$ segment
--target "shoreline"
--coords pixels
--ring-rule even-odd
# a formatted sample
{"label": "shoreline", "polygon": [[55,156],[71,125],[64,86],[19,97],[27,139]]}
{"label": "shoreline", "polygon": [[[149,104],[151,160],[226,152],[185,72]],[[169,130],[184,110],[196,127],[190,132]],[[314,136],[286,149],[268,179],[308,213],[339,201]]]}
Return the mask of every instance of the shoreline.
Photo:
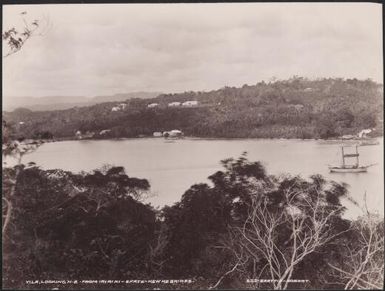
{"label": "shoreline", "polygon": [[[383,135],[381,136],[372,137],[364,139],[347,139],[335,138],[331,139],[311,138],[307,139],[295,138],[280,138],[258,137],[236,137],[232,138],[224,137],[204,137],[186,136],[180,139],[176,139],[175,141],[180,140],[192,140],[190,141],[199,140],[205,140],[209,141],[220,140],[226,141],[247,140],[260,140],[293,141],[309,141],[332,142],[339,142],[339,143],[343,142],[350,143],[366,141],[377,141],[383,139]],[[104,141],[108,140],[112,141],[129,140],[138,140],[143,139],[141,140],[157,139],[162,140],[160,139],[166,140],[162,137],[157,137],[147,136],[145,137],[132,137],[110,138],[86,138],[82,139],[74,138],[61,138],[50,140],[44,140],[44,143],[48,143],[68,141]]]}

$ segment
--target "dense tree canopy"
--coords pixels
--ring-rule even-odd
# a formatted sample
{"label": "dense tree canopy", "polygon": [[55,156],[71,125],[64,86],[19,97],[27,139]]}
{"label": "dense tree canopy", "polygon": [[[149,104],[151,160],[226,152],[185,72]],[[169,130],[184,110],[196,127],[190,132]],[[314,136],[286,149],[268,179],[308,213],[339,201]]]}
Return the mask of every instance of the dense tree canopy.
{"label": "dense tree canopy", "polygon": [[[270,176],[259,162],[249,162],[245,154],[237,159],[223,160],[224,169],[210,176],[211,184],[199,184],[191,186],[183,195],[180,201],[159,211],[141,201],[150,186],[147,180],[128,177],[122,167],[104,167],[89,173],[76,174],[60,170],[43,170],[32,164],[27,166],[21,165],[3,170],[3,198],[11,199],[13,210],[8,230],[3,237],[3,285],[7,287],[42,288],[25,284],[26,280],[36,280],[49,278],[78,280],[85,279],[192,279],[192,284],[157,285],[166,288],[274,288],[278,289],[295,288],[308,288],[325,289],[364,287],[376,288],[383,283],[383,221],[369,217],[354,221],[345,220],[342,216],[345,210],[340,199],[348,195],[345,185],[326,180],[317,174],[307,179],[296,176]],[[117,288],[153,288],[154,285],[124,285],[113,285]],[[269,283],[246,283],[249,278],[273,280]],[[302,279],[303,283],[286,283],[292,279]],[[78,285],[70,287],[78,288],[91,287]],[[16,183],[11,184],[17,171]]]}
{"label": "dense tree canopy", "polygon": [[[23,168],[17,180],[16,194],[12,197],[14,209],[11,226],[4,241],[5,285],[24,284],[24,280],[31,280],[51,278],[72,279],[89,279],[90,275],[94,278],[137,278],[144,275],[148,269],[145,258],[154,236],[155,222],[155,211],[150,207],[137,201],[140,191],[149,191],[149,185],[147,180],[128,177],[121,167],[110,168],[105,174],[99,171],[77,175],[59,170],[43,171],[37,167]],[[15,169],[6,169],[4,172],[5,182]],[[7,191],[7,186],[3,184],[3,189]]]}
{"label": "dense tree canopy", "polygon": [[[207,137],[216,137],[313,138],[327,138],[347,134],[355,134],[365,128],[377,128],[374,134],[382,135],[383,104],[382,85],[369,80],[345,79],[328,79],[310,80],[294,76],[292,79],[267,83],[261,82],[255,85],[245,85],[240,88],[228,87],[208,92],[189,92],[174,94],[164,94],[152,99],[130,99],[126,101],[129,106],[119,111],[110,110],[117,104],[112,102],[90,106],[57,111],[34,112],[26,109],[20,109],[4,114],[5,119],[17,127],[16,135],[30,138],[38,136],[61,138],[73,138],[77,131],[94,133],[93,138],[106,138],[151,136],[153,132],[180,129],[188,136]],[[197,100],[199,105],[195,107],[185,108],[171,108],[166,105],[174,101],[184,102],[188,100]],[[159,107],[151,108],[146,106],[151,103],[158,103]],[[110,130],[104,134],[98,134],[103,130]]]}

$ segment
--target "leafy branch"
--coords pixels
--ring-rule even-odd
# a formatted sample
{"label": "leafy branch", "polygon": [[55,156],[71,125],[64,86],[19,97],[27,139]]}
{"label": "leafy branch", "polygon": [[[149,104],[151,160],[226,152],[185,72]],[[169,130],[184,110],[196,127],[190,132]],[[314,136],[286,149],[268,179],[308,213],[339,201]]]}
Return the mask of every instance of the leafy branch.
{"label": "leafy branch", "polygon": [[[2,37],[3,41],[8,48],[8,50],[3,57],[4,58],[8,57],[20,51],[27,41],[32,37],[37,35],[42,37],[48,30],[49,26],[49,22],[48,18],[45,18],[44,21],[38,20],[29,21],[26,17],[27,12],[23,12],[19,15],[21,15],[21,19],[23,23],[23,27],[21,29],[17,29],[14,27],[6,30],[2,33]],[[45,31],[42,30],[43,26],[45,29]],[[46,24],[42,25],[43,21]]]}

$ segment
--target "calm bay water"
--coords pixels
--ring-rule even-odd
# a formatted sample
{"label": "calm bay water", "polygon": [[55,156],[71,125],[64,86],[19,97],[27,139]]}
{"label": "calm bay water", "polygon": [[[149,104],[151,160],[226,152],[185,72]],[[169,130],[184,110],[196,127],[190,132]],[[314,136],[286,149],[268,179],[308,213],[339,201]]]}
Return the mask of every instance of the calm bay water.
{"label": "calm bay water", "polygon": [[[329,179],[349,184],[349,190],[352,197],[362,205],[364,193],[367,192],[367,203],[369,209],[383,215],[384,209],[383,152],[383,138],[379,139],[380,145],[359,147],[361,165],[379,163],[369,169],[367,173],[347,173],[343,174],[329,173],[327,164],[340,164],[340,142],[305,140],[278,140],[256,139],[216,140],[188,139],[178,140],[174,142],[167,142],[163,139],[149,138],[137,139],[85,141],[67,141],[44,144],[35,152],[26,156],[23,162],[33,161],[45,169],[53,169],[58,168],[77,172],[83,170],[87,171],[98,168],[105,164],[124,166],[129,176],[149,179],[151,186],[151,191],[155,196],[146,200],[155,206],[170,205],[180,200],[183,193],[194,183],[208,182],[207,177],[217,171],[222,169],[220,161],[230,157],[238,158],[244,151],[248,152],[248,158],[252,161],[261,161],[269,174],[289,173],[293,175],[300,175],[306,178],[313,174],[321,174]],[[348,208],[347,216],[356,216],[361,212],[346,200],[345,203]],[[354,151],[354,147],[349,150]]]}

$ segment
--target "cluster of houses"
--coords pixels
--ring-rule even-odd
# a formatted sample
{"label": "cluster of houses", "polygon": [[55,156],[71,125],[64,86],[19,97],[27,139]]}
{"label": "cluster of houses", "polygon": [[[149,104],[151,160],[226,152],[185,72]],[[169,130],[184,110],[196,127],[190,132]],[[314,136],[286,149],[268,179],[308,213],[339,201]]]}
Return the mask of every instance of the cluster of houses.
{"label": "cluster of houses", "polygon": [[[75,137],[78,139],[91,138],[97,135],[102,136],[106,135],[107,134],[112,130],[109,129],[103,129],[105,130],[101,130],[99,133],[91,132],[87,131],[86,133],[82,133],[79,129],[75,133]],[[179,130],[173,129],[175,130],[160,132],[154,132],[153,135],[155,137],[178,138],[183,136],[183,132]],[[171,102],[166,105],[169,107],[191,107],[198,106],[198,101],[194,100],[188,100],[190,101],[180,102]],[[128,106],[127,103],[121,103],[111,108],[112,113],[113,112],[122,111]],[[159,103],[152,103],[147,105],[148,108],[154,108],[159,106]],[[24,124],[24,122],[20,122],[20,125]]]}
{"label": "cluster of houses", "polygon": [[92,131],[87,131],[84,133],[83,133],[79,130],[78,129],[75,133],[75,137],[78,139],[81,139],[92,138],[98,135],[101,136],[103,136],[112,131],[109,129],[104,129],[106,130],[102,130],[98,133],[96,133]]}
{"label": "cluster of houses", "polygon": [[114,112],[124,110],[127,106],[127,104],[125,103],[121,103],[116,106],[112,107],[111,111]]}
{"label": "cluster of houses", "polygon": [[[193,107],[198,105],[198,101],[194,100],[189,100],[191,101],[179,102],[174,102],[168,103],[167,107]],[[148,108],[154,108],[159,106],[159,104],[157,103],[152,103],[147,105]]]}
{"label": "cluster of houses", "polygon": [[175,130],[160,132],[154,132],[153,135],[155,137],[175,138],[179,138],[183,137],[183,132],[181,130],[173,129]]}
{"label": "cluster of houses", "polygon": [[[180,102],[171,102],[166,105],[169,107],[191,107],[198,106],[198,101],[194,100],[188,100],[190,101]],[[111,111],[114,112],[120,111],[124,110],[127,106],[127,103],[121,103],[117,105],[113,107],[112,107]],[[154,108],[159,106],[159,103],[152,103],[147,105],[147,108]]]}
{"label": "cluster of houses", "polygon": [[[92,138],[98,135],[99,136],[104,136],[111,132],[111,130],[109,129],[104,129],[97,133],[90,131],[83,133],[79,130],[78,129],[75,133],[75,137],[78,139],[83,139]],[[184,135],[182,131],[180,130],[175,129],[170,131],[156,132],[153,133],[153,137],[157,137],[174,138],[180,138]],[[144,135],[140,135],[139,137],[144,137]]]}

